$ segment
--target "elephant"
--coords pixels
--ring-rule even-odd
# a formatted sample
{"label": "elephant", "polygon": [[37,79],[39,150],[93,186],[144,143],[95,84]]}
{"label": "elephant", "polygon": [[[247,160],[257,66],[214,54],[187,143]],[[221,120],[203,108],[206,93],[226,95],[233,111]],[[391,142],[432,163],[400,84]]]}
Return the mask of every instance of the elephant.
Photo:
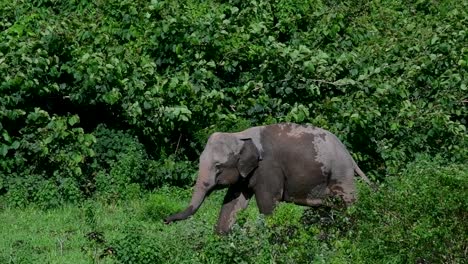
{"label": "elephant", "polygon": [[163,220],[166,224],[188,218],[197,211],[206,197],[215,189],[228,188],[223,203],[215,229],[218,234],[225,234],[229,232],[235,222],[236,213],[247,207],[249,199],[254,195],[260,213],[266,215],[272,214],[276,205],[281,201],[312,207],[326,205],[327,198],[338,197],[347,205],[351,204],[357,199],[354,178],[355,171],[367,184],[372,184],[358,166],[342,142],[333,134],[327,130],[309,125],[301,125],[293,123],[280,123],[269,125],[252,127],[240,132],[232,133],[224,133],[216,132],[211,135],[199,159],[199,171],[190,204],[186,209]]}

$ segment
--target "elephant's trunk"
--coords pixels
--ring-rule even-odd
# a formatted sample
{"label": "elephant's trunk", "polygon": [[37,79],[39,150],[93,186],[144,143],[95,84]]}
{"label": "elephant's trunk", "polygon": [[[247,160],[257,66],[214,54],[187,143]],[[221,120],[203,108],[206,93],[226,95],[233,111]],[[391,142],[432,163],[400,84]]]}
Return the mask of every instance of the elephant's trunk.
{"label": "elephant's trunk", "polygon": [[198,176],[196,184],[194,190],[191,201],[188,207],[184,210],[168,217],[163,221],[167,224],[174,221],[183,220],[191,216],[198,210],[207,194],[215,185],[214,178],[213,180],[209,179],[210,174],[208,166],[204,166],[200,165],[199,178]]}

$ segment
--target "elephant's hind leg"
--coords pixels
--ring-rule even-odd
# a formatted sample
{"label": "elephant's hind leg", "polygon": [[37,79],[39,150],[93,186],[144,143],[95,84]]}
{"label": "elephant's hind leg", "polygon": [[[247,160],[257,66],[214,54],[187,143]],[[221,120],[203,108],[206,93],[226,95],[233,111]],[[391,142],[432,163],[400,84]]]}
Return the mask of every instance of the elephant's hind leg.
{"label": "elephant's hind leg", "polygon": [[329,189],[332,196],[341,198],[344,203],[348,206],[356,201],[356,188],[354,182],[354,172],[349,172],[345,177],[341,177],[339,181],[335,181],[329,185]]}
{"label": "elephant's hind leg", "polygon": [[241,186],[230,186],[224,198],[223,206],[222,206],[216,227],[216,232],[219,234],[224,234],[229,232],[236,219],[236,214],[241,210],[247,208],[248,202],[252,195],[252,192],[246,188],[242,188]]}

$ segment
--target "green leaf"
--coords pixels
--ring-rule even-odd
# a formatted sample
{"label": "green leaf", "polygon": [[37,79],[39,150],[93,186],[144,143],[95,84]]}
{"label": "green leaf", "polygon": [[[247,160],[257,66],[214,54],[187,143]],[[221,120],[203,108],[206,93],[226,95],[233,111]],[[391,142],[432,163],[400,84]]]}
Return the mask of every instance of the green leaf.
{"label": "green leaf", "polygon": [[72,126],[79,122],[79,117],[77,115],[73,115],[75,116],[71,116],[68,120],[68,123]]}
{"label": "green leaf", "polygon": [[14,141],[12,145],[10,147],[11,149],[15,149],[15,150],[19,148],[20,144],[20,142],[18,141]]}
{"label": "green leaf", "polygon": [[177,77],[173,77],[173,79],[172,77],[169,85],[170,88],[174,88],[178,86],[177,85],[179,84],[179,79]]}
{"label": "green leaf", "polygon": [[0,153],[2,156],[6,156],[6,155],[8,152],[9,147],[7,145],[3,144],[0,146]]}
{"label": "green leaf", "polygon": [[342,79],[335,81],[335,85],[354,85],[356,82],[354,80],[347,78],[343,78],[345,79]]}
{"label": "green leaf", "polygon": [[10,143],[11,141],[11,139],[7,131],[5,129],[2,134],[4,139],[7,143]]}
{"label": "green leaf", "polygon": [[84,137],[85,142],[87,142],[91,144],[94,143],[96,143],[96,137],[94,135],[90,134],[85,134]]}
{"label": "green leaf", "polygon": [[93,149],[89,148],[88,151],[88,156],[90,157],[94,157],[95,155],[95,151]]}
{"label": "green leaf", "polygon": [[392,129],[390,130],[396,131],[394,130],[398,130],[399,126],[397,123],[391,123],[390,128]]}
{"label": "green leaf", "polygon": [[89,59],[90,55],[91,54],[85,53],[82,57],[82,61],[87,61]]}
{"label": "green leaf", "polygon": [[145,101],[143,104],[143,108],[146,110],[150,109],[152,106],[150,103],[151,102]]}
{"label": "green leaf", "polygon": [[81,154],[77,153],[73,153],[72,155],[72,159],[75,163],[79,163],[82,162],[83,158],[83,156]]}
{"label": "green leaf", "polygon": [[43,140],[45,141],[43,141],[46,145],[52,142],[54,138],[53,135],[49,135],[48,137]]}
{"label": "green leaf", "polygon": [[211,60],[211,61],[208,62],[207,65],[213,68],[217,67],[216,66],[215,62]]}
{"label": "green leaf", "polygon": [[74,169],[74,173],[77,175],[81,175],[82,173],[82,171],[80,167],[75,167]]}

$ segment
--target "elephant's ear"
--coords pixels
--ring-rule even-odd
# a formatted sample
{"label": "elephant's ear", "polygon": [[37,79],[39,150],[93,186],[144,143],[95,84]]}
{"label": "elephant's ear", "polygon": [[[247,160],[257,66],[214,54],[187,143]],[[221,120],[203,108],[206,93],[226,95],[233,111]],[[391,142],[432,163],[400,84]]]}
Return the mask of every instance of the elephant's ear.
{"label": "elephant's ear", "polygon": [[244,143],[240,151],[238,164],[237,165],[238,170],[241,176],[245,178],[246,177],[258,166],[259,158],[259,152],[255,145],[253,143],[251,139],[241,139]]}

